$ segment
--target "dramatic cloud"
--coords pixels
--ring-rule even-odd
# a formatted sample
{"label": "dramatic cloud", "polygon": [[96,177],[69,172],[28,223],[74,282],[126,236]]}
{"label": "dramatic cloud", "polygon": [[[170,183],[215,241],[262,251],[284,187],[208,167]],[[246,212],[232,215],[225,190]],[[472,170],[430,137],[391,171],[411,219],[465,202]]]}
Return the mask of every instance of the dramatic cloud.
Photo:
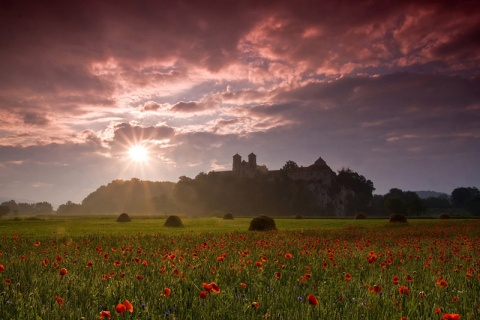
{"label": "dramatic cloud", "polygon": [[[175,180],[182,175],[194,175],[201,171],[218,170],[230,167],[232,154],[256,152],[259,162],[273,169],[281,167],[289,159],[308,166],[321,155],[335,171],[346,165],[372,180],[381,194],[393,186],[409,190],[429,189],[451,193],[454,187],[480,185],[478,167],[480,130],[480,6],[478,1],[288,1],[156,1],[136,2],[122,0],[113,2],[86,1],[63,2],[3,1],[0,9],[0,180],[10,182],[0,187],[0,195],[61,203],[71,200],[80,201],[91,191],[115,178],[137,177],[154,180]],[[149,147],[150,163],[141,165],[129,163],[126,156],[129,147],[137,143]]]}

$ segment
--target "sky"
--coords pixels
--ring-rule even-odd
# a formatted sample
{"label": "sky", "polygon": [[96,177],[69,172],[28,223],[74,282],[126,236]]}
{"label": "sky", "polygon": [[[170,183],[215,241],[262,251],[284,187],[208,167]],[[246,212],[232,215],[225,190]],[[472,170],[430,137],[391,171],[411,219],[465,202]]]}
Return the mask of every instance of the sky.
{"label": "sky", "polygon": [[[322,157],[334,171],[349,168],[374,182],[375,194],[385,194],[392,188],[414,191],[431,190],[450,194],[457,187],[480,186],[480,1],[363,1],[263,0],[217,1],[172,0],[166,1],[35,1],[13,0],[0,3],[0,198],[51,202],[54,206],[71,201],[79,203],[90,193],[116,179],[130,180],[133,176],[143,180],[176,182],[183,175],[194,178],[198,173],[231,169],[233,155],[239,153],[245,160],[250,152],[257,154],[257,163],[273,170],[281,168],[288,159],[306,167]],[[147,160],[135,162],[128,149],[138,144],[148,150]]]}

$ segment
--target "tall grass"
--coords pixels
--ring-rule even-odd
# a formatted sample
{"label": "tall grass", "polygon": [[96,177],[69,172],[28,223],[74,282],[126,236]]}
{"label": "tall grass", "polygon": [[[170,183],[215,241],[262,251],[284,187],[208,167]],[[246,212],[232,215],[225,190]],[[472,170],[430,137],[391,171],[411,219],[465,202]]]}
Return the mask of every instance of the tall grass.
{"label": "tall grass", "polygon": [[[14,231],[2,237],[0,244],[0,282],[0,315],[5,319],[98,319],[101,310],[110,310],[112,319],[381,319],[438,319],[442,313],[458,313],[465,319],[475,319],[479,317],[480,291],[480,221],[415,221],[401,226],[360,221],[322,228],[299,228],[289,231],[277,219],[278,232],[217,231],[213,232],[187,230],[181,233],[130,233],[114,232],[78,235],[74,233],[35,234],[45,221],[36,221],[37,225],[30,225],[30,221],[15,222],[30,226],[30,233],[26,236]],[[133,304],[134,312],[115,313],[115,307],[126,299]],[[201,284],[212,282],[220,286],[220,293],[207,293],[204,299],[199,295],[207,290]],[[248,221],[212,219],[210,225],[217,221],[248,226]],[[309,303],[308,294],[313,294],[319,302],[316,306]],[[401,286],[408,288],[408,295],[398,292]],[[164,288],[171,288],[171,294],[165,297]],[[448,284],[437,284],[440,278]],[[303,221],[291,219],[292,224]],[[61,276],[61,268],[68,270]]]}

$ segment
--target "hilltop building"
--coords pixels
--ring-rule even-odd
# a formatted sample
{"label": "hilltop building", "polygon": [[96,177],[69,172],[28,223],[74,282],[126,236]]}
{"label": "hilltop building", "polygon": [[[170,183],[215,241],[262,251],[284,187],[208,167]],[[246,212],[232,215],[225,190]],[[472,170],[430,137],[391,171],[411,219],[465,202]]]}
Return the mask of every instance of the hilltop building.
{"label": "hilltop building", "polygon": [[257,165],[257,157],[253,152],[248,155],[248,161],[242,160],[242,158],[238,153],[233,156],[232,171],[227,171],[215,172],[215,174],[232,175],[239,177],[252,178],[258,175],[265,175],[272,179],[284,177],[285,175],[289,178],[296,181],[300,181],[311,191],[319,205],[330,210],[337,216],[344,216],[346,212],[346,206],[348,202],[348,198],[354,194],[352,190],[346,189],[342,186],[337,187],[335,172],[328,166],[324,160],[320,157],[311,165],[306,167],[302,166],[288,170],[270,170],[264,165]]}

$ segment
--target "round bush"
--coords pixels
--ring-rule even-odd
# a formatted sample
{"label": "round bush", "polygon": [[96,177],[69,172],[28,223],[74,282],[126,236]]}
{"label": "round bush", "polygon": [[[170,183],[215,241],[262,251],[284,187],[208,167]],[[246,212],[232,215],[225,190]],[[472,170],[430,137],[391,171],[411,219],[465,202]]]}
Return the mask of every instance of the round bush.
{"label": "round bush", "polygon": [[354,218],[354,219],[358,220],[362,219],[366,219],[366,215],[363,213],[357,213]]}
{"label": "round bush", "polygon": [[303,219],[303,215],[297,214],[295,217],[295,219]]}
{"label": "round bush", "polygon": [[268,231],[277,230],[275,222],[273,218],[266,216],[262,215],[254,218],[250,223],[249,231]]}
{"label": "round bush", "polygon": [[234,220],[234,216],[230,213],[228,213],[224,215],[223,218],[223,219],[228,220]]}
{"label": "round bush", "polygon": [[184,227],[184,226],[180,218],[181,217],[175,216],[177,215],[172,215],[167,218],[164,224],[165,227]]}
{"label": "round bush", "polygon": [[390,222],[397,223],[407,223],[407,219],[404,215],[400,214],[392,214],[389,219]]}
{"label": "round bush", "polygon": [[439,215],[438,219],[450,219],[451,217],[450,215],[446,213],[443,213]]}
{"label": "round bush", "polygon": [[127,213],[123,213],[119,215],[116,221],[119,222],[130,222],[132,221],[128,214]]}

